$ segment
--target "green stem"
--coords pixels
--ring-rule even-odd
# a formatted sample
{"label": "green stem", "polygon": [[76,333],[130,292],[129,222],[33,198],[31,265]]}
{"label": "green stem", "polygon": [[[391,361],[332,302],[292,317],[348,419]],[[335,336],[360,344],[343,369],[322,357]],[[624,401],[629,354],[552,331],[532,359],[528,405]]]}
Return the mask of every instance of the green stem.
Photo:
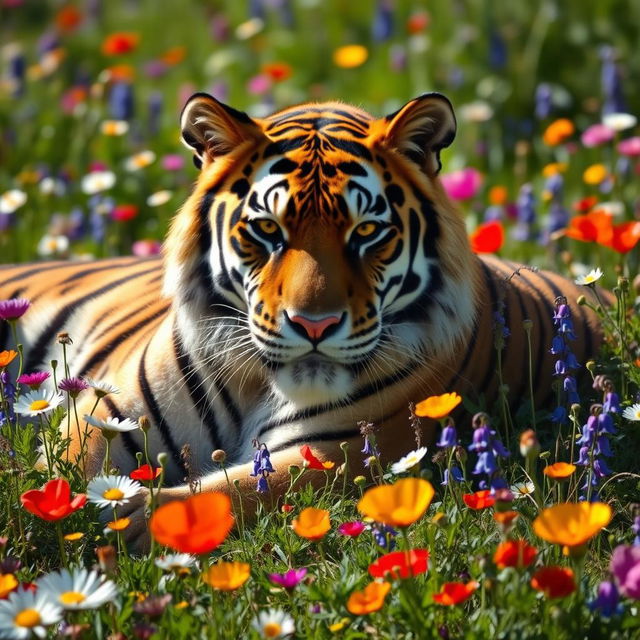
{"label": "green stem", "polygon": [[64,545],[64,540],[62,530],[61,521],[57,519],[56,523],[56,528],[60,554],[62,564],[66,568],[68,568],[68,562]]}

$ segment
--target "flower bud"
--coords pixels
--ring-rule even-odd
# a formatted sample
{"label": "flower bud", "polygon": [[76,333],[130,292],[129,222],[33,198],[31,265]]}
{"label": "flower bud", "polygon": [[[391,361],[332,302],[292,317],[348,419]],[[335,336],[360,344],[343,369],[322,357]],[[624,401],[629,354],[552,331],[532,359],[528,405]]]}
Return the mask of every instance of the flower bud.
{"label": "flower bud", "polygon": [[345,473],[346,469],[346,465],[347,464],[343,463],[342,464],[338,466],[336,470],[336,474],[339,476],[341,476]]}
{"label": "flower bud", "polygon": [[586,303],[586,298],[584,295],[580,295],[577,300],[577,304],[580,306],[584,306]]}
{"label": "flower bud", "polygon": [[57,341],[59,344],[66,345],[71,345],[72,341],[68,333],[66,332],[60,332],[57,336]]}
{"label": "flower bud", "polygon": [[366,457],[365,464],[368,468],[369,467],[377,462],[377,457],[372,455],[367,458]]}
{"label": "flower bud", "polygon": [[139,427],[144,433],[148,432],[151,427],[151,424],[149,418],[145,415],[139,417],[138,422]]}
{"label": "flower bud", "polygon": [[525,331],[529,331],[532,329],[533,325],[533,321],[530,319],[526,319],[524,320],[523,321],[523,327]]}
{"label": "flower bud", "polygon": [[349,446],[349,442],[344,441],[339,444],[341,450],[346,453],[348,450]]}
{"label": "flower bud", "polygon": [[163,469],[165,467],[168,459],[168,456],[166,452],[160,452],[157,456],[157,460],[159,467],[160,465]]}
{"label": "flower bud", "polygon": [[629,291],[629,279],[623,276],[619,276],[618,278],[618,282],[617,283],[621,290],[626,293]]}
{"label": "flower bud", "polygon": [[363,487],[365,486],[367,481],[365,477],[361,475],[355,477],[353,481],[355,485],[359,487]]}
{"label": "flower bud", "polygon": [[138,467],[140,467],[142,464],[143,457],[143,453],[138,451],[137,453],[136,451],[136,459]]}
{"label": "flower bud", "polygon": [[221,449],[217,449],[212,452],[211,457],[212,461],[215,463],[221,464],[225,462],[226,458],[226,452]]}
{"label": "flower bud", "polygon": [[299,465],[291,464],[293,465],[289,465],[288,470],[289,475],[293,477],[297,477],[300,473],[300,467]]}
{"label": "flower bud", "polygon": [[593,374],[595,371],[596,367],[596,363],[594,360],[590,360],[585,363],[585,367]]}
{"label": "flower bud", "polygon": [[520,452],[523,457],[529,459],[535,459],[540,454],[540,445],[535,432],[533,429],[527,429],[520,435]]}

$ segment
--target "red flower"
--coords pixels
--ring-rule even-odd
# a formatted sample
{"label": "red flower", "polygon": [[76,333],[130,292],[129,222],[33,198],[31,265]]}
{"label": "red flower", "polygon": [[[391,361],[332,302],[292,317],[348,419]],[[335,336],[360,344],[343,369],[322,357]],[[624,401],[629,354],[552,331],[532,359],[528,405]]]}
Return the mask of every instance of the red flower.
{"label": "red flower", "polygon": [[270,77],[275,82],[280,82],[289,78],[292,74],[292,69],[289,64],[282,62],[274,62],[272,63],[267,63],[262,65],[261,69],[262,73]]}
{"label": "red flower", "polygon": [[335,466],[335,462],[327,461],[322,462],[314,455],[311,449],[308,445],[301,446],[300,452],[305,461],[305,466],[311,469],[323,470],[327,470],[332,468]]}
{"label": "red flower", "polygon": [[157,478],[162,472],[162,468],[160,467],[153,469],[149,464],[145,464],[134,470],[129,474],[131,479],[137,480],[145,482],[151,481]]}
{"label": "red flower", "polygon": [[429,553],[427,549],[416,549],[408,551],[398,551],[389,553],[382,556],[369,566],[368,570],[370,575],[375,578],[383,578],[390,577],[394,579],[405,578],[427,572]]}
{"label": "red flower", "polygon": [[479,585],[476,581],[471,581],[465,584],[461,582],[448,582],[443,585],[439,593],[433,595],[432,597],[435,602],[442,605],[450,606],[459,604],[467,600],[475,591]]}
{"label": "red flower", "polygon": [[81,12],[77,8],[72,5],[66,5],[57,12],[55,16],[55,22],[57,27],[62,31],[72,31],[82,22],[83,16]]}
{"label": "red flower", "polygon": [[576,584],[574,578],[574,573],[570,568],[555,566],[544,567],[535,572],[531,580],[531,585],[534,589],[544,592],[545,596],[549,598],[558,598],[567,596],[576,590]]}
{"label": "red flower", "polygon": [[338,530],[341,534],[355,538],[357,537],[364,531],[365,527],[364,523],[359,521],[354,521],[342,523],[338,528]]}
{"label": "red flower", "polygon": [[613,233],[610,244],[609,246],[617,252],[620,253],[627,253],[635,247],[640,239],[640,222],[636,221],[630,221],[613,226]]}
{"label": "red flower", "polygon": [[571,219],[569,226],[565,231],[565,235],[576,240],[587,242],[597,242],[606,246],[610,243],[613,233],[613,229],[610,215],[600,209],[584,215],[576,216]]}
{"label": "red flower", "polygon": [[521,568],[529,566],[534,560],[538,550],[523,540],[508,540],[498,545],[493,557],[493,561],[500,569],[508,567],[514,567]]}
{"label": "red flower", "polygon": [[595,196],[589,196],[573,203],[573,209],[580,213],[586,213],[590,211],[598,202],[598,198]]}
{"label": "red flower", "polygon": [[114,208],[111,215],[112,219],[121,222],[123,222],[131,220],[137,216],[139,210],[137,206],[132,204],[122,204],[124,205],[119,205]]}
{"label": "red flower", "polygon": [[288,513],[290,512],[294,509],[293,505],[286,503],[281,506],[281,511],[284,513]]}
{"label": "red flower", "polygon": [[116,32],[106,37],[102,44],[101,50],[104,55],[113,56],[125,54],[134,51],[138,44],[140,38],[137,33],[129,32]]}
{"label": "red flower", "polygon": [[476,253],[493,253],[499,251],[504,242],[504,230],[500,221],[491,221],[480,225],[475,231],[470,234],[469,238],[472,250]]}
{"label": "red flower", "polygon": [[42,490],[31,490],[21,494],[21,502],[26,510],[44,520],[49,521],[56,521],[64,518],[84,506],[87,499],[86,494],[78,494],[72,500],[69,483],[63,477],[47,482]]}
{"label": "red flower", "polygon": [[475,510],[479,510],[493,506],[495,503],[495,498],[490,495],[490,490],[483,490],[470,494],[463,494],[463,500],[468,507]]}

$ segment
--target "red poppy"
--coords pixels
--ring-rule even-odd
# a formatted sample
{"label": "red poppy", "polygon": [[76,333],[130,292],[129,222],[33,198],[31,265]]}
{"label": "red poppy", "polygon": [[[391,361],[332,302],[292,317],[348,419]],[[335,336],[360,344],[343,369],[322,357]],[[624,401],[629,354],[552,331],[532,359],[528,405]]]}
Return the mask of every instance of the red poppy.
{"label": "red poppy", "polygon": [[450,606],[459,604],[467,600],[475,591],[479,585],[476,581],[471,581],[466,583],[458,582],[448,582],[443,585],[439,593],[433,595],[432,597],[435,602],[442,605]]}
{"label": "red poppy", "polygon": [[428,567],[429,552],[425,549],[414,549],[409,551],[398,551],[389,553],[382,556],[369,566],[368,570],[370,575],[375,578],[385,578],[389,577],[393,579],[412,577],[426,572]]}
{"label": "red poppy", "polygon": [[489,494],[491,494],[490,490],[483,490],[470,494],[463,494],[463,500],[468,507],[475,510],[481,510],[493,506],[495,503],[495,498]]}
{"label": "red poppy", "polygon": [[123,222],[131,220],[137,216],[139,210],[137,206],[132,204],[122,204],[124,205],[119,205],[114,208],[111,215],[112,219],[121,222]]}
{"label": "red poppy", "polygon": [[289,78],[292,74],[292,68],[289,64],[282,62],[274,62],[272,63],[267,63],[262,65],[261,69],[262,73],[270,77],[275,82],[281,82]]}
{"label": "red poppy", "polygon": [[424,11],[417,11],[410,16],[407,20],[406,27],[408,32],[413,35],[421,32],[425,30],[428,26],[430,21],[429,14]]}
{"label": "red poppy", "polygon": [[57,478],[46,483],[42,490],[30,490],[21,495],[21,502],[26,510],[44,520],[49,521],[56,521],[64,518],[84,506],[87,499],[86,494],[78,494],[72,500],[69,483],[64,478]]}
{"label": "red poppy", "polygon": [[491,221],[480,225],[475,231],[470,234],[469,238],[472,250],[476,253],[494,253],[500,250],[504,242],[504,230],[500,221]]}
{"label": "red poppy", "polygon": [[136,33],[132,32],[117,32],[109,35],[103,41],[101,49],[103,54],[109,56],[113,56],[125,54],[135,50],[141,37]]}
{"label": "red poppy", "polygon": [[308,445],[303,445],[300,450],[300,452],[305,461],[305,465],[307,468],[321,470],[327,470],[333,468],[335,465],[335,463],[330,461],[320,461],[313,453],[311,449]]}
{"label": "red poppy", "polygon": [[598,202],[598,198],[595,196],[589,196],[573,203],[573,209],[580,213],[586,213],[590,211]]}
{"label": "red poppy", "polygon": [[56,14],[55,19],[56,26],[62,31],[72,31],[81,23],[83,16],[81,12],[77,8],[72,5],[66,5],[59,10]]}
{"label": "red poppy", "polygon": [[565,231],[566,236],[580,241],[589,242],[597,242],[606,246],[610,243],[613,235],[613,226],[611,220],[611,216],[602,210],[597,210],[585,215],[576,216],[571,219],[569,226]]}
{"label": "red poppy", "polygon": [[129,474],[131,479],[146,482],[151,481],[157,478],[162,472],[162,468],[160,467],[153,469],[149,464],[145,464],[134,470]]}
{"label": "red poppy", "polygon": [[514,567],[521,568],[529,566],[533,561],[537,554],[537,549],[523,540],[508,540],[498,545],[493,557],[494,562],[500,569],[508,567]]}
{"label": "red poppy", "polygon": [[542,567],[532,576],[531,585],[535,590],[542,591],[549,598],[558,598],[567,596],[576,590],[576,584],[574,578],[574,572],[569,568],[556,566]]}
{"label": "red poppy", "polygon": [[640,221],[630,221],[613,226],[613,233],[610,244],[609,246],[617,252],[620,253],[627,253],[635,247],[640,239]]}

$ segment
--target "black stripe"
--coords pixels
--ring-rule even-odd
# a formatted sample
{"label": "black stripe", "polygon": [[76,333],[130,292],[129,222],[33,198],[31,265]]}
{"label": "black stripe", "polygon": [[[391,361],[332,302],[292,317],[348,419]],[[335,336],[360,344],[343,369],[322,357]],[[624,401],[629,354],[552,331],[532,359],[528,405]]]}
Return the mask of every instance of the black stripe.
{"label": "black stripe", "polygon": [[[498,299],[498,293],[494,281],[494,275],[484,261],[481,262],[485,277],[485,281],[490,295],[489,303],[491,308],[491,314],[490,323],[493,324],[493,313],[495,312]],[[490,349],[491,356],[482,382],[477,390],[478,395],[485,393],[495,376],[496,371],[497,357],[495,348]]]}
{"label": "black stripe", "polygon": [[[142,452],[143,448],[135,442],[131,433],[129,432],[122,432],[120,436],[127,452],[132,456],[136,468],[138,464],[136,454],[138,451]],[[111,399],[108,396],[103,398],[103,402],[106,406],[111,416],[117,418],[122,421],[124,418],[119,409]]]}
{"label": "black stripe", "polygon": [[280,451],[299,444],[307,444],[315,442],[327,442],[340,440],[341,441],[352,438],[356,438],[360,436],[359,430],[344,430],[336,432],[320,433],[314,433],[296,437],[290,439],[273,446],[270,450],[272,453]]}
{"label": "black stripe", "polygon": [[[80,279],[100,272],[117,269],[121,269],[124,265],[117,263],[116,264],[112,264],[85,269],[78,271],[58,283],[58,284],[62,286],[62,287],[58,293],[58,295],[62,295],[72,290],[77,285],[76,281]],[[160,265],[158,265],[158,269],[160,269]],[[67,286],[63,286],[61,285],[69,285]]]}
{"label": "black stripe", "polygon": [[64,268],[69,268],[70,264],[69,262],[61,262],[57,263],[43,263],[51,266],[42,266],[24,270],[8,279],[0,282],[0,287],[3,287],[13,282],[18,281],[33,275],[38,275],[44,272]]}

